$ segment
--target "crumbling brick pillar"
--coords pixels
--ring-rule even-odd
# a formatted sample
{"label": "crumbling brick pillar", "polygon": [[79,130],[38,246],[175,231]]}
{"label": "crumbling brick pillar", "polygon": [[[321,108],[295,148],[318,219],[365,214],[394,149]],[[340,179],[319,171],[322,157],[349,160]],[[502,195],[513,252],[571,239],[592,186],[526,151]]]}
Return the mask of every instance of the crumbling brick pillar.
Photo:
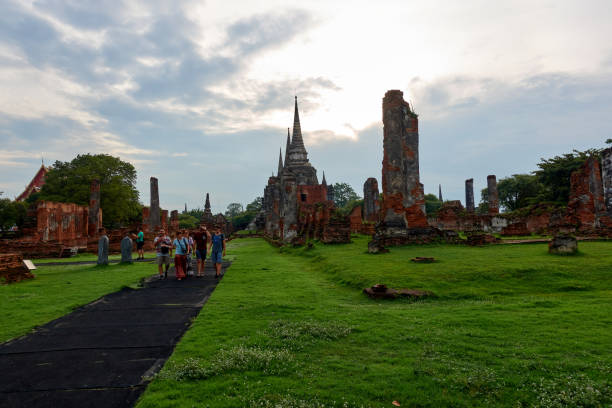
{"label": "crumbling brick pillar", "polygon": [[386,246],[393,246],[421,242],[419,243],[432,242],[440,237],[441,231],[429,226],[425,213],[425,204],[423,186],[420,182],[418,149],[419,145],[418,122],[418,117],[403,98],[403,93],[398,90],[389,90],[383,99],[383,147],[382,178],[383,200],[380,213],[381,221],[377,224],[375,233],[372,240],[368,245],[368,252],[375,253],[384,250]]}
{"label": "crumbling brick pillar", "polygon": [[168,210],[161,210],[161,228],[165,229],[167,232],[168,228]]}
{"label": "crumbling brick pillar", "polygon": [[170,214],[170,223],[169,230],[171,233],[175,233],[179,228],[179,217],[178,210],[172,210]]}
{"label": "crumbling brick pillar", "polygon": [[93,237],[98,235],[98,230],[101,226],[101,213],[100,203],[101,197],[99,180],[92,180],[90,187],[90,199],[89,203],[88,224],[88,235]]}
{"label": "crumbling brick pillar", "polygon": [[151,231],[156,231],[160,226],[161,222],[161,218],[159,200],[158,179],[154,177],[150,177],[150,197],[149,220],[149,224]]}
{"label": "crumbling brick pillar", "polygon": [[603,189],[604,199],[606,210],[609,216],[612,216],[612,147],[603,150],[602,155],[602,175]]}
{"label": "crumbling brick pillar", "polygon": [[389,90],[383,99],[383,115],[384,137],[383,144],[384,150],[382,175],[383,191],[383,201],[382,216],[386,225],[401,228],[428,227],[425,212],[425,205],[423,189],[419,179],[419,165],[418,148],[419,144],[418,123],[418,117],[403,98],[403,92],[396,90]]}
{"label": "crumbling brick pillar", "polygon": [[489,214],[499,214],[499,202],[496,177],[497,176],[493,175],[487,176],[488,198],[488,210]]}
{"label": "crumbling brick pillar", "polygon": [[370,222],[377,222],[379,218],[380,207],[379,198],[379,192],[377,180],[374,178],[368,178],[364,184],[364,193],[363,216],[363,220]]}
{"label": "crumbling brick pillar", "polygon": [[466,211],[472,213],[475,211],[474,197],[474,193],[473,180],[472,178],[465,180],[465,185],[466,207]]}

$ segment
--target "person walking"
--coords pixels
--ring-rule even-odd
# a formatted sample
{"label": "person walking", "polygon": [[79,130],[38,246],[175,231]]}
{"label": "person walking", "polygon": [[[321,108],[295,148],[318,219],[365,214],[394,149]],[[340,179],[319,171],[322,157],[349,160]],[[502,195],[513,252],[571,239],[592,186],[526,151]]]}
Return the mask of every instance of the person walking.
{"label": "person walking", "polygon": [[[159,279],[166,279],[170,263],[170,259],[172,246],[172,243],[170,239],[165,233],[165,229],[160,229],[158,236],[154,239],[154,246],[156,249],[156,255],[159,275]],[[162,269],[165,264],[165,271]]]}
{"label": "person walking", "polygon": [[139,227],[137,236],[136,240],[138,256],[137,260],[144,260],[144,235],[142,227]]}
{"label": "person walking", "polygon": [[211,262],[215,265],[216,273],[215,277],[217,280],[221,276],[222,258],[226,252],[226,244],[224,234],[221,233],[221,229],[218,227],[216,227],[215,231],[211,238],[211,248],[212,246],[211,255]]}
{"label": "person walking", "polygon": [[204,275],[206,255],[209,248],[209,244],[207,244],[211,242],[211,236],[207,229],[205,225],[201,225],[199,231],[193,233],[193,236],[196,248],[195,252],[197,261],[197,277],[203,277]]}
{"label": "person walking", "polygon": [[187,241],[189,246],[188,251],[186,255],[186,268],[185,270],[188,277],[195,275],[194,274],[191,265],[192,258],[194,249],[194,240],[189,230],[185,229],[184,232],[184,237]]}
{"label": "person walking", "polygon": [[189,249],[189,245],[187,239],[184,238],[182,232],[179,230],[173,242],[173,246],[175,249],[175,255],[174,259],[176,275],[177,280],[183,280],[186,276],[186,256]]}

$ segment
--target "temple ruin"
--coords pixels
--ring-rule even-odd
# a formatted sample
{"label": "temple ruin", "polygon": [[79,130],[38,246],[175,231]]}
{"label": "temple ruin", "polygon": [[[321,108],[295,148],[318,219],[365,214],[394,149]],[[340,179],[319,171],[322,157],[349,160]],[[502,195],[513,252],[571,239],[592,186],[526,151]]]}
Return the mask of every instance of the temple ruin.
{"label": "temple ruin", "polygon": [[380,221],[376,226],[376,230],[372,240],[368,245],[368,250],[373,253],[378,252],[388,246],[402,245],[408,243],[417,243],[430,242],[441,237],[441,232],[436,228],[430,226],[425,213],[425,206],[423,186],[420,182],[419,167],[419,147],[418,116],[403,98],[403,92],[396,90],[389,90],[384,96],[382,106],[383,132],[383,145],[382,180],[383,198],[381,208]]}
{"label": "temple ruin", "polygon": [[294,110],[293,131],[291,136],[288,129],[284,160],[282,150],[279,152],[277,174],[270,177],[264,190],[263,205],[264,235],[270,239],[285,243],[298,243],[310,238],[320,239],[324,242],[348,242],[350,238],[350,223],[347,217],[343,217],[336,213],[333,202],[330,198],[330,190],[325,179],[319,184],[316,169],[310,164],[302,135],[298,105],[296,96]]}

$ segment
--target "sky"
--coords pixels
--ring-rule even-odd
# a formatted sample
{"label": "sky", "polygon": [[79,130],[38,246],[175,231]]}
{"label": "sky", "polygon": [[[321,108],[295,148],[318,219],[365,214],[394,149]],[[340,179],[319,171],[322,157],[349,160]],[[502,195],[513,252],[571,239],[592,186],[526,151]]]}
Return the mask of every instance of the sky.
{"label": "sky", "polygon": [[388,89],[400,89],[419,115],[420,137],[420,175],[426,193],[436,193],[441,183],[444,199],[464,199],[464,179],[473,178],[476,192],[485,187],[487,174],[502,178],[535,170],[540,159],[572,151],[603,147],[612,134],[612,1],[606,0],[556,1],[412,1],[408,0],[198,1],[0,0],[0,191],[12,198],[20,194],[41,165],[70,160],[80,153],[109,153],[132,163],[138,171],[137,187],[143,204],[149,205],[149,177],[158,177],[161,206],[168,210],[201,207],[208,191],[214,213],[223,212],[230,202],[248,203],[262,194],[268,178],[277,168],[279,149],[284,147],[288,127],[292,126],[294,94],[298,97],[302,130],[311,163],[329,183],[347,182],[361,195],[367,177],[381,178],[382,146],[381,100]]}

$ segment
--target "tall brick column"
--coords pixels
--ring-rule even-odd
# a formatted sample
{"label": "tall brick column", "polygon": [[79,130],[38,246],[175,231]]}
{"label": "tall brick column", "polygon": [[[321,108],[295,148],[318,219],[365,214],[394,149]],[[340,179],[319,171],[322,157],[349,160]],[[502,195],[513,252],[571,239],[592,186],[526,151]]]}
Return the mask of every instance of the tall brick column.
{"label": "tall brick column", "polygon": [[606,148],[602,153],[602,177],[604,198],[606,209],[609,216],[612,216],[612,148]]}
{"label": "tall brick column", "polygon": [[383,99],[383,115],[384,137],[383,144],[384,150],[382,176],[383,202],[382,215],[386,225],[394,227],[407,228],[424,227],[428,226],[425,211],[425,205],[423,189],[419,179],[419,151],[418,117],[410,108],[409,104],[403,99],[403,92],[396,90],[389,90]]}
{"label": "tall brick column", "polygon": [[156,231],[160,227],[161,223],[161,218],[159,200],[158,179],[154,177],[150,177],[150,200],[149,219],[149,223],[151,231]]}
{"label": "tall brick column", "polygon": [[411,243],[421,243],[433,241],[441,236],[441,231],[429,226],[425,213],[425,204],[423,186],[420,182],[419,169],[419,146],[418,117],[403,98],[403,93],[398,90],[389,90],[383,99],[383,144],[382,181],[383,198],[380,215],[382,220],[377,225],[375,234],[368,245],[368,252],[375,253],[384,250],[386,246],[393,246]]}
{"label": "tall brick column", "polygon": [[499,202],[496,177],[497,176],[493,175],[487,176],[488,198],[488,210],[489,214],[499,214]]}
{"label": "tall brick column", "polygon": [[88,214],[88,235],[93,237],[97,236],[99,227],[101,227],[100,222],[100,201],[101,197],[99,180],[92,180],[90,187],[89,216]]}
{"label": "tall brick column", "polygon": [[465,180],[465,188],[466,204],[466,208],[467,212],[473,213],[475,211],[474,196],[473,180],[472,178]]}
{"label": "tall brick column", "polygon": [[380,205],[379,202],[379,192],[377,180],[374,178],[368,178],[364,184],[363,191],[364,189],[363,218],[366,221],[373,222],[377,222],[379,218]]}

